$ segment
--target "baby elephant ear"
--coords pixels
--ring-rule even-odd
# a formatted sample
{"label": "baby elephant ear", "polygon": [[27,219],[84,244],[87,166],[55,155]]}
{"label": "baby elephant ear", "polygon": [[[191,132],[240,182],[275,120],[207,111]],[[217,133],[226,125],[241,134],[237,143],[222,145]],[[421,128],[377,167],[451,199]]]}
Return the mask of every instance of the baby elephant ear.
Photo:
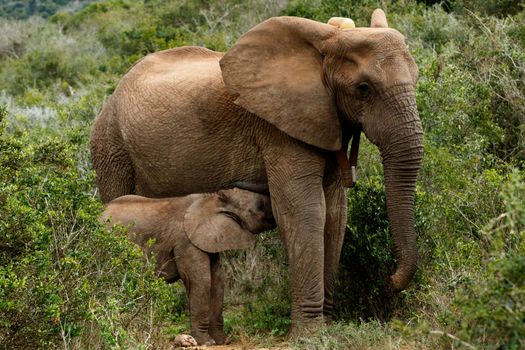
{"label": "baby elephant ear", "polygon": [[205,198],[194,202],[187,210],[184,216],[183,225],[185,233],[193,245],[206,252],[213,253],[234,249],[243,249],[251,247],[256,243],[256,235],[244,229],[230,216],[226,213],[218,211],[217,205],[210,205],[210,201]]}

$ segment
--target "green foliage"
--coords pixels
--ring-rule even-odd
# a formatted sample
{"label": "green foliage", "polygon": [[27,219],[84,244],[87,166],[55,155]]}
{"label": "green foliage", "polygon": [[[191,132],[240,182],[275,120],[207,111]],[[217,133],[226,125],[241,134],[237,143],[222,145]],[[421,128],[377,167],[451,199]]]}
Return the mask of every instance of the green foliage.
{"label": "green foliage", "polygon": [[392,299],[387,292],[384,283],[390,275],[394,262],[391,239],[389,233],[383,182],[377,175],[360,181],[348,194],[348,225],[343,246],[335,296],[336,303],[336,315],[345,319],[385,318],[391,310]]}
{"label": "green foliage", "polygon": [[479,14],[491,16],[504,17],[508,15],[514,15],[520,12],[525,6],[525,2],[521,0],[493,0],[489,1],[481,0],[416,0],[421,3],[424,3],[428,6],[439,5],[448,12],[455,12],[463,15],[474,12]]}
{"label": "green foliage", "polygon": [[[146,322],[160,323],[163,309],[158,304],[171,293],[166,285],[154,275],[153,266],[144,264],[141,251],[118,232],[108,232],[97,221],[102,206],[92,193],[93,174],[77,167],[76,160],[85,141],[81,138],[69,138],[73,133],[60,137],[49,137],[44,140],[35,139],[26,131],[13,135],[5,133],[6,108],[0,110],[3,130],[0,139],[0,248],[0,342],[5,349],[22,348],[47,349],[56,345],[78,343],[95,347],[128,347],[152,331]],[[137,318],[139,312],[150,312],[149,318]]]}
{"label": "green foliage", "polygon": [[525,345],[525,327],[523,327],[525,319],[525,204],[523,200],[525,196],[525,177],[515,170],[504,185],[501,194],[506,210],[482,230],[483,252],[479,273],[471,275],[461,286],[454,300],[450,321],[453,328],[457,327],[459,336],[487,349],[522,349]]}
{"label": "green foliage", "polygon": [[[345,320],[372,319],[389,320],[394,316],[402,314],[402,308],[406,306],[407,294],[402,295],[392,294],[388,289],[389,279],[394,271],[395,263],[393,240],[389,232],[383,177],[372,172],[359,180],[356,186],[348,191],[348,223],[342,250],[339,271],[336,282],[335,299],[335,314],[338,319]],[[425,235],[431,230],[432,226],[429,220],[434,216],[424,211],[426,198],[423,192],[419,191],[416,196],[415,228],[420,242],[426,239]],[[419,272],[415,277],[414,283],[418,284],[422,282],[422,277]],[[364,154],[370,152],[370,144],[364,144]]]}
{"label": "green foliage", "polygon": [[[418,103],[425,128],[435,145],[451,146],[462,152],[485,156],[494,155],[503,159],[513,158],[519,161],[525,160],[525,132],[523,128],[525,107],[523,98],[525,90],[521,77],[525,68],[523,55],[525,43],[522,26],[519,20],[482,19],[475,17],[460,18],[435,9],[431,16],[426,12],[421,23],[415,21],[414,34],[421,33],[418,38],[412,38],[413,45],[422,52],[417,56],[421,77],[418,87]],[[434,48],[437,52],[421,51],[424,47]],[[439,28],[437,34],[429,28]],[[459,31],[454,28],[466,28]]]}
{"label": "green foliage", "polygon": [[0,88],[14,95],[20,95],[31,89],[40,90],[55,87],[58,91],[71,92],[70,88],[75,88],[92,80],[99,71],[99,60],[104,55],[102,46],[88,38],[76,38],[63,34],[57,25],[49,25],[43,28],[36,26],[23,42],[24,49],[18,49],[23,54],[19,57],[15,56],[5,58],[5,66],[0,73],[1,78]]}
{"label": "green foliage", "polygon": [[73,3],[73,5],[79,5],[79,3],[85,3],[91,0],[78,1],[66,0],[7,0],[0,3],[0,16],[21,19],[25,19],[31,16],[38,15],[44,17],[48,17],[67,5]]}
{"label": "green foliage", "polygon": [[[184,45],[198,45],[226,51],[242,33],[263,20],[274,15],[296,15],[325,22],[332,16],[351,16],[359,26],[368,26],[373,8],[385,8],[390,26],[404,33],[420,71],[416,97],[425,133],[425,155],[416,194],[416,231],[418,235],[420,266],[414,282],[399,296],[386,295],[383,284],[395,265],[386,217],[380,158],[376,148],[364,140],[361,148],[358,186],[348,192],[348,223],[335,295],[335,310],[340,322],[312,337],[291,342],[292,347],[303,349],[479,347],[489,349],[518,349],[524,347],[524,224],[525,98],[525,35],[523,1],[450,0],[436,6],[437,1],[375,0],[206,1],[110,0],[62,6],[69,1],[3,1],[0,13],[14,19],[38,13],[49,20],[33,17],[27,20],[0,19],[0,233],[0,348],[137,348],[168,347],[168,338],[188,330],[185,290],[180,284],[168,286],[154,276],[151,265],[143,262],[142,253],[118,232],[107,232],[96,222],[101,206],[95,195],[88,151],[89,128],[105,97],[112,92],[121,76],[137,60],[151,52]],[[252,250],[223,254],[226,283],[225,327],[233,338],[280,339],[289,329],[290,299],[286,254],[276,233],[261,236],[259,244]]]}
{"label": "green foliage", "polygon": [[373,11],[377,8],[382,8],[388,13],[406,13],[414,10],[419,7],[415,2],[409,1],[410,2],[390,0],[385,1],[373,0],[361,0],[357,1],[349,0],[291,0],[284,12],[285,15],[303,17],[318,20],[322,22],[326,22],[333,16],[353,18],[357,26],[370,26],[370,17]]}
{"label": "green foliage", "polygon": [[489,1],[477,0],[451,0],[449,6],[452,10],[462,13],[469,11],[475,12],[484,15],[503,17],[510,15],[514,15],[521,11],[525,6],[525,2],[522,0],[493,0]]}

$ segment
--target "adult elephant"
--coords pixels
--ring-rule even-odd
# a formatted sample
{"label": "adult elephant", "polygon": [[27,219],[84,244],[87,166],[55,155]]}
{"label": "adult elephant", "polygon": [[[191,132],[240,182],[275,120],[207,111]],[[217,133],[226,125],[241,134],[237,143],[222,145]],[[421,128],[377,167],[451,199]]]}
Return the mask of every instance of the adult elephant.
{"label": "adult elephant", "polygon": [[415,183],[422,155],[422,130],[416,106],[414,88],[417,77],[417,68],[401,33],[389,28],[383,11],[377,9],[372,16],[371,28],[343,28],[346,22],[336,19],[329,24],[293,17],[272,18],[256,26],[241,37],[231,50],[225,54],[198,47],[184,47],[151,54],[140,61],[126,74],[96,120],[91,139],[92,158],[102,199],[107,202],[119,196],[132,193],[153,197],[178,196],[190,193],[215,191],[237,182],[268,185],[274,214],[288,254],[292,292],[292,333],[302,325],[313,326],[324,316],[331,318],[335,274],[342,244],[346,219],[346,200],[335,152],[347,146],[345,141],[360,128],[380,150],[384,168],[388,213],[398,261],[391,281],[393,290],[405,289],[416,269],[417,255],[413,215]]}

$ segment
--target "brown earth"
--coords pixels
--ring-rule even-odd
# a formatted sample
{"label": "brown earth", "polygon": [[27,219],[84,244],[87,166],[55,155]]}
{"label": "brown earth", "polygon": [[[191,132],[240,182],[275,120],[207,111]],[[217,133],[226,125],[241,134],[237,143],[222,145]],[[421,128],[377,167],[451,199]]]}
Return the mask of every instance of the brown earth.
{"label": "brown earth", "polygon": [[284,344],[279,345],[270,347],[261,347],[253,346],[248,344],[236,343],[232,343],[234,344],[222,345],[207,346],[185,347],[173,347],[172,350],[186,349],[189,350],[289,350],[290,348]]}

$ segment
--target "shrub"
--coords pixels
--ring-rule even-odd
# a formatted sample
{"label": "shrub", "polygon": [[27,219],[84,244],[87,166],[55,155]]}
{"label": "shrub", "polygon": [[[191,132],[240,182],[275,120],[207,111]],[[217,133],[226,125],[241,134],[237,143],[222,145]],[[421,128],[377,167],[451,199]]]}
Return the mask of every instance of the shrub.
{"label": "shrub", "polygon": [[30,36],[35,32],[42,29],[45,25],[45,21],[39,18],[33,18],[26,21],[18,21],[2,19],[0,21],[0,32],[2,32],[2,36],[0,38],[0,58],[11,57],[17,58],[24,54],[27,43],[30,39]]}
{"label": "shrub", "polygon": [[3,1],[0,5],[0,13],[2,17],[9,17],[21,19],[25,19],[29,17],[38,15],[44,17],[48,17],[64,6],[69,5],[77,6],[81,3],[89,2],[94,0],[83,0],[79,1],[63,0],[48,0],[30,1],[10,0],[8,1]]}
{"label": "shrub", "polygon": [[282,14],[293,16],[303,17],[317,20],[323,22],[327,22],[331,17],[335,16],[352,18],[358,26],[366,27],[370,26],[370,20],[372,12],[379,7],[386,11],[390,20],[393,14],[403,14],[410,13],[422,7],[411,1],[405,2],[390,0],[385,1],[369,0],[361,0],[357,1],[347,0],[291,0]]}
{"label": "shrub", "polygon": [[[22,133],[14,137],[5,133],[3,122],[0,141],[0,232],[0,343],[4,349],[26,348],[45,349],[62,344],[76,344],[81,348],[90,346],[96,348],[113,346],[128,347],[151,337],[160,341],[156,325],[164,322],[160,315],[167,311],[163,305],[164,300],[169,299],[170,289],[154,273],[151,264],[144,265],[141,251],[121,234],[107,231],[96,221],[102,207],[91,191],[93,177],[91,173],[80,173],[75,163],[79,145],[72,139],[67,142],[58,138],[50,138],[44,141],[32,140],[30,134]],[[6,114],[5,107],[1,112],[3,120]]]}
{"label": "shrub", "polygon": [[30,88],[43,89],[56,85],[60,86],[65,84],[76,87],[91,81],[98,71],[99,61],[104,55],[104,50],[98,43],[88,38],[79,39],[63,34],[57,26],[48,26],[43,29],[35,29],[27,43],[24,54],[19,58],[7,58],[1,74],[0,88],[6,90],[14,95],[21,95]]}
{"label": "shrub", "polygon": [[457,335],[485,349],[522,349],[525,345],[525,328],[523,327],[525,319],[525,205],[523,201],[525,197],[525,177],[516,170],[511,175],[501,194],[505,207],[505,212],[495,218],[482,230],[484,246],[482,259],[478,273],[470,275],[461,286],[457,293],[452,307],[451,320],[452,327],[457,329]]}
{"label": "shrub", "polygon": [[[23,347],[118,348],[164,347],[169,337],[188,329],[184,291],[180,283],[169,287],[153,276],[150,265],[144,266],[140,252],[119,234],[103,231],[96,221],[101,205],[95,198],[88,151],[89,127],[105,96],[111,93],[120,78],[136,60],[149,52],[182,45],[204,45],[215,50],[227,50],[244,31],[274,14],[295,15],[325,21],[332,16],[351,16],[359,26],[368,26],[373,8],[385,8],[390,26],[403,32],[421,71],[416,94],[425,133],[425,155],[416,194],[416,229],[421,259],[415,280],[406,291],[393,298],[383,292],[383,282],[395,265],[386,218],[380,160],[377,149],[364,140],[360,153],[358,187],[349,191],[349,220],[336,289],[336,315],[342,323],[322,331],[319,336],[291,342],[295,348],[433,348],[468,347],[517,349],[524,346],[519,322],[523,320],[523,163],[525,159],[524,36],[522,2],[465,0],[445,1],[445,6],[424,6],[437,1],[300,0],[142,1],[112,0],[92,3],[81,10],[56,13],[49,22],[34,18],[27,21],[1,20],[0,27],[0,104],[7,103],[10,112],[0,126],[0,348],[17,347],[25,338],[32,341]],[[226,330],[235,337],[285,334],[289,326],[290,293],[287,278],[286,255],[276,233],[265,235],[253,250],[223,254],[226,279]],[[376,318],[387,322],[360,321]]]}
{"label": "shrub", "polygon": [[450,3],[449,7],[455,11],[462,13],[470,11],[485,15],[503,17],[516,14],[525,8],[525,2],[522,0],[493,0],[489,1],[477,0],[450,0],[449,3]]}
{"label": "shrub", "polygon": [[336,293],[334,297],[337,301],[336,308],[336,315],[341,318],[348,318],[355,319],[376,317],[384,319],[391,309],[391,299],[386,291],[384,283],[389,276],[395,263],[393,255],[392,244],[388,229],[388,221],[386,211],[386,201],[383,184],[380,178],[376,176],[361,180],[348,194],[348,224],[342,250],[340,266],[336,286]]}

